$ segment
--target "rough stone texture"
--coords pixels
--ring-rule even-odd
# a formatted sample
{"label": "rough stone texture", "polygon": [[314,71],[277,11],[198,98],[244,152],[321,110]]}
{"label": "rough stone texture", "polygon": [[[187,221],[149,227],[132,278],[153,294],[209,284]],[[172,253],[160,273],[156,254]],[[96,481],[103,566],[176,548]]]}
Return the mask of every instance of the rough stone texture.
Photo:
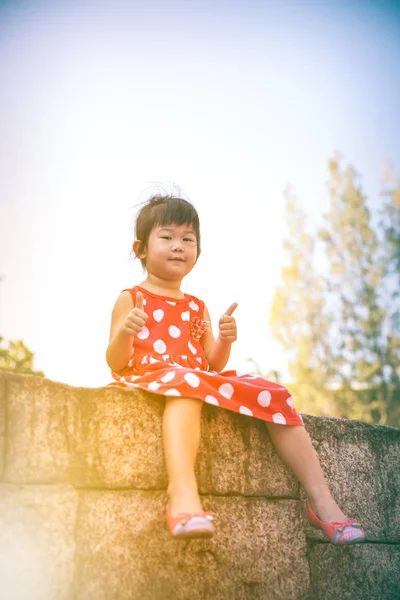
{"label": "rough stone texture", "polygon": [[98,389],[82,390],[75,426],[73,483],[79,487],[109,488],[161,489],[167,487],[167,477],[164,464],[162,441],[162,418],[164,399],[159,396],[112,387]]}
{"label": "rough stone texture", "polygon": [[225,494],[237,493],[249,496],[282,497],[299,497],[299,487],[296,478],[282,462],[274,451],[264,422],[214,407],[206,405],[203,410],[202,435],[197,464],[199,488],[202,493]]}
{"label": "rough stone texture", "polygon": [[[116,388],[80,389],[31,376],[0,373],[0,476],[5,481],[24,485],[0,484],[0,600],[179,600],[212,598],[235,600],[355,598],[383,600],[400,597],[398,587],[400,579],[400,429],[368,425],[357,421],[303,416],[333,494],[345,512],[358,518],[366,529],[367,543],[346,549],[328,544],[323,534],[305,522],[305,494],[272,448],[264,422],[204,404],[202,416],[202,439],[196,468],[205,508],[217,512],[217,532],[212,540],[184,543],[171,540],[165,526],[166,478],[161,436],[164,399],[158,396]],[[76,487],[32,484],[70,483]],[[80,499],[76,529],[74,524],[77,511],[77,493]]]}
{"label": "rough stone texture", "polygon": [[371,600],[398,600],[400,596],[400,545],[378,544],[364,544],[342,548],[336,547],[329,544],[312,544],[309,553],[312,587],[307,597],[311,600]]}
{"label": "rough stone texture", "polygon": [[170,538],[164,520],[166,496],[162,493],[132,492],[90,492],[82,492],[77,529],[77,573],[76,600],[178,600],[214,598],[219,600],[300,599],[309,587],[309,569],[306,557],[306,545],[298,509],[300,504],[294,500],[272,501],[239,497],[204,497],[204,508],[216,512],[217,534],[209,541],[178,542]]}
{"label": "rough stone texture", "polygon": [[[148,489],[162,489],[168,486],[162,447],[162,415],[164,408],[164,399],[156,395],[116,388],[104,388],[95,390],[84,390],[79,406],[80,414],[76,427],[76,450],[74,484],[84,487],[119,489],[123,488]],[[298,483],[272,449],[264,424],[205,404],[202,416],[202,439],[196,468],[200,492],[217,494],[238,493],[249,495],[284,496],[298,497]]]}
{"label": "rough stone texture", "polygon": [[0,381],[7,381],[8,416],[7,431],[7,452],[4,470],[4,480],[16,483],[71,483],[78,487],[131,488],[159,489],[166,487],[166,475],[163,458],[161,435],[162,398],[115,388],[85,389],[52,382],[46,379],[32,376],[7,374],[0,376]]}
{"label": "rough stone texture", "polygon": [[73,599],[74,557],[75,546],[74,529],[76,520],[78,500],[78,493],[68,486],[21,486],[0,484],[0,600],[69,600]]}
{"label": "rough stone texture", "polygon": [[[358,519],[366,530],[367,540],[373,541],[400,542],[400,509],[398,499],[400,495],[400,429],[367,424],[354,420],[326,418],[303,416],[306,427],[315,445],[332,494],[346,513]],[[323,540],[324,536],[322,532],[307,524],[306,535],[310,538]],[[301,497],[305,498],[303,490]]]}
{"label": "rough stone texture", "polygon": [[72,417],[77,411],[77,393],[67,385],[55,383],[43,378],[27,375],[7,374],[7,439],[4,472],[4,480],[15,483],[59,483],[68,481],[69,477],[71,452],[70,443],[73,433],[71,429]]}
{"label": "rough stone texture", "polygon": [[[161,431],[164,399],[157,395],[111,387],[92,389],[75,388],[37,377],[8,374],[7,378],[8,394],[8,448],[4,479],[11,482],[42,483],[71,483],[77,487],[113,489],[165,489],[168,484],[163,455]],[[202,493],[258,495],[270,497],[298,497],[298,483],[273,450],[263,422],[205,405],[202,416],[203,435],[196,468],[198,476],[199,488]]]}
{"label": "rough stone texture", "polygon": [[4,467],[5,444],[6,436],[6,381],[5,377],[0,377],[0,481],[2,480]]}

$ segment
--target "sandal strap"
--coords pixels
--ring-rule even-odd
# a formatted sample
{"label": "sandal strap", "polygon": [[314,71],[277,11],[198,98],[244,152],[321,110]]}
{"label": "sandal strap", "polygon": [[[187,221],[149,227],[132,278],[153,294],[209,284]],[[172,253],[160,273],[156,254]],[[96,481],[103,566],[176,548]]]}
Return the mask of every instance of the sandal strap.
{"label": "sandal strap", "polygon": [[184,525],[185,524],[190,520],[195,517],[206,518],[213,520],[215,517],[215,513],[211,512],[201,512],[197,513],[180,513],[173,517],[174,520],[179,521]]}
{"label": "sandal strap", "polygon": [[334,527],[339,531],[342,531],[347,527],[361,528],[361,525],[354,519],[350,517],[351,518],[347,518],[345,521],[339,522],[331,522],[328,524]]}

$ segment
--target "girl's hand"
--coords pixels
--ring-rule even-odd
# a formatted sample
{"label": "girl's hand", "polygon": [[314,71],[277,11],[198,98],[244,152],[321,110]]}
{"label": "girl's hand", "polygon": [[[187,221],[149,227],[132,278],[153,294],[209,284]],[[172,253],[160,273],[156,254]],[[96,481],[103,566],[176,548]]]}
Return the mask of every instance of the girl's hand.
{"label": "girl's hand", "polygon": [[135,336],[139,334],[145,324],[146,320],[148,319],[148,315],[144,312],[143,307],[143,296],[142,292],[138,291],[136,297],[136,306],[129,312],[127,317],[124,323],[121,328],[123,333],[130,336]]}
{"label": "girl's hand", "polygon": [[234,302],[223,315],[219,321],[219,339],[224,342],[233,343],[237,338],[237,331],[235,318],[232,315],[238,304]]}

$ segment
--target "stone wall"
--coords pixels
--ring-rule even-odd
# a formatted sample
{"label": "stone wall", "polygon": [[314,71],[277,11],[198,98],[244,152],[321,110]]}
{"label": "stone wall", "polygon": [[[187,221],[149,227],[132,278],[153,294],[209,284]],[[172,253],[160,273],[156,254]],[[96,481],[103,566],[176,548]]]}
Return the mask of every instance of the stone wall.
{"label": "stone wall", "polygon": [[216,512],[216,535],[209,541],[178,542],[170,538],[165,524],[166,478],[161,439],[163,399],[154,395],[114,388],[85,389],[72,387],[37,377],[0,373],[0,600],[276,600],[398,599],[400,595],[400,430],[350,420],[303,417],[317,450],[332,491],[343,510],[361,520],[368,536],[363,544],[342,548],[326,543],[323,534],[305,522],[305,494],[271,447],[264,422],[207,405],[203,406],[202,440],[196,467],[204,508]]}

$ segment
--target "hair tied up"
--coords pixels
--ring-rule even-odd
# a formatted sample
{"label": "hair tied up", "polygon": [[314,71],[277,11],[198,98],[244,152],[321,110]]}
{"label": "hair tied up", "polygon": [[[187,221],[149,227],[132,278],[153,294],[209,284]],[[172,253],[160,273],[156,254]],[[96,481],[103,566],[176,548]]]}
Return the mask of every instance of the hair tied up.
{"label": "hair tied up", "polygon": [[148,206],[154,207],[164,203],[168,197],[158,196],[156,196],[151,198],[148,204],[150,205]]}

